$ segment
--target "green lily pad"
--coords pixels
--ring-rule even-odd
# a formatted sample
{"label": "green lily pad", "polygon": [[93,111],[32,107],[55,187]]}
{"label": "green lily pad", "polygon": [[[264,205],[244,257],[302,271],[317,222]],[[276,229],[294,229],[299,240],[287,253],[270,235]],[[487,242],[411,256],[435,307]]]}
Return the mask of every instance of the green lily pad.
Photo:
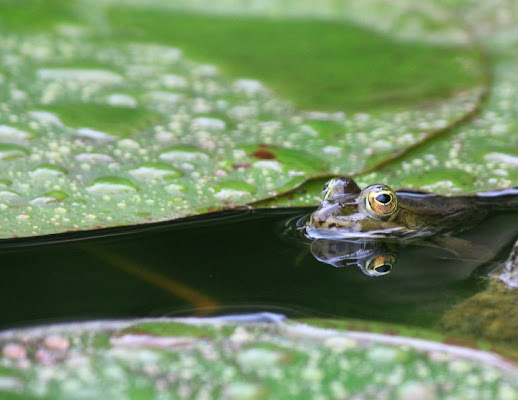
{"label": "green lily pad", "polygon": [[[1,200],[0,238],[31,236],[167,220],[249,203],[291,190],[309,178],[334,174],[358,174],[395,158],[474,112],[486,88],[485,58],[467,31],[439,6],[423,9],[405,2],[388,11],[381,1],[371,1],[365,6],[339,6],[330,1],[321,3],[318,20],[303,1],[280,5],[269,1],[261,11],[248,10],[239,0],[220,7],[205,1],[203,14],[181,2],[132,3],[122,8],[110,2],[98,1],[94,19],[80,3],[73,3],[49,21],[24,30],[20,15],[33,16],[38,9],[47,16],[46,4],[35,2],[22,8],[11,2],[2,5],[2,15],[14,17],[2,25],[0,73],[0,127],[18,138],[16,144],[0,135],[0,179],[12,181],[8,191],[18,194],[16,200]],[[68,194],[59,198],[43,195],[53,190]],[[490,152],[492,159],[503,160],[497,147]],[[323,110],[354,110],[351,114]]]}
{"label": "green lily pad", "polygon": [[152,398],[163,396],[170,398],[233,398],[246,399],[277,398],[343,398],[355,396],[368,397],[430,399],[448,395],[454,398],[471,394],[486,398],[515,398],[518,388],[515,377],[518,372],[514,365],[499,355],[465,347],[394,335],[398,327],[377,325],[375,329],[392,330],[390,335],[379,333],[343,329],[358,323],[324,320],[311,324],[292,321],[281,321],[281,316],[273,314],[201,319],[151,319],[131,321],[104,321],[4,331],[0,335],[0,345],[2,349],[0,376],[0,394],[11,399],[39,397],[62,399],[74,397]]}
{"label": "green lily pad", "polygon": [[[515,89],[517,81],[514,72],[518,66],[517,44],[514,32],[517,21],[516,4],[511,1],[503,1],[496,10],[484,2],[456,2],[452,5],[445,1],[454,10],[465,17],[467,22],[474,30],[473,34],[481,42],[481,46],[489,52],[493,73],[491,88],[479,111],[470,119],[424,143],[408,153],[393,159],[385,158],[372,172],[355,174],[357,182],[362,186],[378,183],[385,183],[397,188],[406,187],[446,194],[466,194],[502,188],[518,186],[518,136],[515,132],[518,128],[512,104],[516,104],[518,93]],[[308,182],[293,192],[279,198],[256,203],[257,206],[290,206],[315,204],[320,201],[320,191],[326,179],[315,179]],[[509,16],[505,21],[499,19],[499,14]]]}

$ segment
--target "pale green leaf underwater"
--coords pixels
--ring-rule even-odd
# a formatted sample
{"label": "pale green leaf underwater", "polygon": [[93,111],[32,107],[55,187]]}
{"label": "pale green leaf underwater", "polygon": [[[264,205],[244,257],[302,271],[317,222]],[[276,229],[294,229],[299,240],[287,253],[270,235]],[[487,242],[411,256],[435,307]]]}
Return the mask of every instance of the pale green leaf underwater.
{"label": "pale green leaf underwater", "polygon": [[[30,397],[59,399],[108,397],[122,399],[230,398],[234,399],[294,398],[299,399],[364,397],[368,398],[399,399],[411,398],[430,399],[446,396],[462,399],[467,393],[473,398],[499,398],[514,399],[517,389],[516,370],[509,361],[493,353],[402,336],[393,336],[394,329],[402,335],[413,332],[400,327],[342,321],[321,320],[312,324],[279,320],[279,315],[257,314],[257,321],[271,319],[271,323],[245,323],[253,320],[254,316],[239,316],[233,322],[222,319],[164,319],[66,324],[3,333],[0,337],[4,357],[1,369],[0,392],[15,400]],[[355,332],[356,325],[375,332]],[[382,334],[384,329],[392,329],[391,334]]]}

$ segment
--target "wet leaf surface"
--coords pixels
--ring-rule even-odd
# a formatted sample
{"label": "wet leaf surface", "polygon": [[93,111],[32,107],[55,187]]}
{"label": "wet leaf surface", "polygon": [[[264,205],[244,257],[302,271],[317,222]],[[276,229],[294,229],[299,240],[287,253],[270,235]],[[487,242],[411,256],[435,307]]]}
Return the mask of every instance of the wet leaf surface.
{"label": "wet leaf surface", "polygon": [[[293,189],[310,177],[334,174],[359,174],[398,156],[476,112],[487,80],[483,55],[464,28],[443,9],[433,6],[428,14],[401,3],[399,17],[392,15],[393,27],[362,19],[371,8],[373,18],[385,19],[382,3],[372,2],[366,8],[342,8],[323,2],[324,20],[310,19],[305,3],[282,6],[269,5],[271,11],[280,12],[278,20],[262,13],[236,17],[237,3],[186,17],[173,8],[161,9],[157,2],[146,11],[139,6],[123,10],[114,5],[100,2],[94,19],[79,2],[74,6],[74,18],[53,16],[51,26],[24,28],[20,14],[30,17],[41,4],[34,2],[24,11],[11,2],[3,6],[3,15],[15,15],[3,27],[0,68],[0,176],[2,180],[0,238],[23,237],[175,219],[219,209],[239,206]],[[499,163],[503,154],[495,147],[490,156]],[[246,25],[247,40],[235,41]],[[352,113],[318,111],[331,108]],[[433,62],[434,74],[425,71]]]}
{"label": "wet leaf surface", "polygon": [[[126,321],[105,321],[9,331],[4,331],[0,336],[2,350],[1,365],[0,393],[13,399],[39,397],[56,399],[105,397],[126,398],[231,398],[242,399],[281,398],[346,398],[353,395],[386,399],[399,398],[433,399],[439,396],[459,397],[469,395],[475,398],[515,398],[517,392],[516,381],[517,370],[509,361],[493,353],[425,340],[394,336],[394,332],[404,335],[410,332],[396,326],[373,325],[374,332],[357,331],[359,327],[368,328],[367,324],[342,321],[319,321],[317,325],[285,320],[279,315],[265,313],[224,318]],[[382,330],[392,330],[390,335],[382,334]]]}

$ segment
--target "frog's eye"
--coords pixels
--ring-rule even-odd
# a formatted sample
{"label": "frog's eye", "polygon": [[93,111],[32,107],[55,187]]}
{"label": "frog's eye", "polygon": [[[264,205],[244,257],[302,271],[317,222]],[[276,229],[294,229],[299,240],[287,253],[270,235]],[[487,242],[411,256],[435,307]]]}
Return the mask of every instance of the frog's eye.
{"label": "frog's eye", "polygon": [[394,191],[389,187],[385,185],[373,185],[363,190],[364,196],[361,196],[366,210],[370,215],[380,218],[387,218],[393,215],[397,210],[397,197]]}
{"label": "frog's eye", "polygon": [[369,260],[366,266],[366,274],[372,276],[381,276],[389,274],[392,270],[397,261],[397,256],[392,253],[388,253],[379,255]]}
{"label": "frog's eye", "polygon": [[354,180],[348,177],[337,177],[339,178],[334,178],[326,182],[322,190],[322,196],[323,200],[338,201],[342,201],[349,197],[357,196],[360,192],[359,188]]}

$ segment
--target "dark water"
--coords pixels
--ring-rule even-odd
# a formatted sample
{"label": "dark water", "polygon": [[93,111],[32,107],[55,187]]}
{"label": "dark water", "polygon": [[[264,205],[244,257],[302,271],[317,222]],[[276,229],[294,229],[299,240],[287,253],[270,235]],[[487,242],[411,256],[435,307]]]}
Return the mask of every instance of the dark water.
{"label": "dark water", "polygon": [[[367,276],[354,264],[340,269],[318,261],[310,253],[310,241],[292,233],[283,234],[285,222],[309,210],[287,210],[225,213],[178,224],[160,225],[143,229],[131,229],[102,232],[119,235],[83,239],[80,235],[55,237],[49,244],[44,241],[4,242],[0,249],[2,256],[2,278],[0,282],[0,327],[85,319],[176,315],[210,315],[264,310],[281,312],[293,317],[314,316],[353,318],[433,326],[442,313],[461,300],[484,288],[486,273],[497,263],[505,259],[518,233],[518,214],[506,214],[493,217],[461,237],[489,247],[497,254],[490,262],[457,259],[445,250],[425,246],[411,245],[398,249],[398,260],[391,273],[378,277]],[[59,241],[72,238],[77,240]]]}

